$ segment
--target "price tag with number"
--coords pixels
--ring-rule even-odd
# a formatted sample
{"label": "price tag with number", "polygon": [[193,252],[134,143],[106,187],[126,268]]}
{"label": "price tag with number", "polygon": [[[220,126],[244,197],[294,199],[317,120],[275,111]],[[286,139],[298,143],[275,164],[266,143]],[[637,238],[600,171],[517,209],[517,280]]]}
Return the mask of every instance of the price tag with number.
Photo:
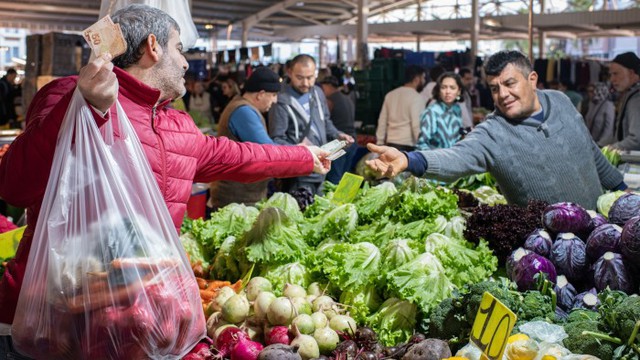
{"label": "price tag with number", "polygon": [[333,195],[332,200],[337,203],[349,203],[353,201],[357,195],[364,178],[360,176],[348,172],[343,175]]}
{"label": "price tag with number", "polygon": [[490,293],[486,292],[484,294],[474,322],[470,336],[470,341],[474,343],[483,353],[483,359],[496,360],[501,360],[509,337],[517,319],[516,315]]}

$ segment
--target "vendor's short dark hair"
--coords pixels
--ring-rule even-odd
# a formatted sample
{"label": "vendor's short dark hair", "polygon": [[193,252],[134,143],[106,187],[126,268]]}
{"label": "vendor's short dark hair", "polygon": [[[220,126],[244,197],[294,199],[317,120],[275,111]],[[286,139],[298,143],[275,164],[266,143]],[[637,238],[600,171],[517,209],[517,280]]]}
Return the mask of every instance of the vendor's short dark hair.
{"label": "vendor's short dark hair", "polygon": [[486,76],[498,76],[504,69],[507,65],[511,64],[518,68],[525,76],[528,76],[533,69],[529,60],[522,52],[513,50],[505,50],[496,53],[490,56],[484,67]]}
{"label": "vendor's short dark hair", "polygon": [[309,55],[305,54],[300,54],[291,59],[290,61],[288,69],[293,69],[293,68],[296,64],[300,63],[304,64],[311,63],[314,65],[316,64],[315,59]]}
{"label": "vendor's short dark hair", "polygon": [[421,66],[415,65],[411,65],[405,68],[405,76],[404,81],[405,83],[409,83],[415,79],[415,77],[419,76],[423,76],[426,72],[425,68]]}

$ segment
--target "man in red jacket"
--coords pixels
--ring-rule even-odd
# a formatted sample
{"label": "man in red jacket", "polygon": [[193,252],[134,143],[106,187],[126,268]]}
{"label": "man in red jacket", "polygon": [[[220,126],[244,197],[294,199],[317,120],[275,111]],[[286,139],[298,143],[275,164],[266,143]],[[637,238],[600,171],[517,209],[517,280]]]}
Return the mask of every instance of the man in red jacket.
{"label": "man in red jacket", "polygon": [[78,76],[59,79],[49,84],[36,94],[29,108],[26,131],[15,140],[0,164],[0,197],[14,205],[27,208],[28,225],[15,257],[8,265],[0,283],[0,360],[13,352],[9,330],[12,322],[37,220],[53,160],[57,135],[76,85],[92,109],[95,120],[100,126],[112,118],[117,129],[115,101],[119,101],[129,118],[140,140],[176,228],[180,228],[193,182],[209,182],[220,180],[252,182],[268,178],[297,177],[315,172],[328,173],[328,161],[321,159],[328,154],[316,147],[265,145],[233,142],[226,138],[216,138],[202,135],[188,114],[167,107],[171,100],[183,96],[185,89],[183,77],[188,67],[179,37],[179,26],[169,15],[157,9],[142,5],[132,5],[114,13],[113,20],[120,25],[128,44],[126,53],[112,60],[108,53],[96,59],[83,68]]}

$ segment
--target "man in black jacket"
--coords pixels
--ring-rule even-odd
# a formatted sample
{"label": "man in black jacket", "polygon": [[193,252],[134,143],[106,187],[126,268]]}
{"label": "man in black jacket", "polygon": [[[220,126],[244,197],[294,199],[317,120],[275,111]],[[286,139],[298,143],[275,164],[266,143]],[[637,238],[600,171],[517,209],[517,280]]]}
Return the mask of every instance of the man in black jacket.
{"label": "man in black jacket", "polygon": [[5,125],[9,123],[13,124],[17,120],[17,116],[14,103],[15,99],[20,93],[20,86],[16,84],[17,73],[15,69],[9,68],[6,73],[7,74],[0,79],[0,125]]}

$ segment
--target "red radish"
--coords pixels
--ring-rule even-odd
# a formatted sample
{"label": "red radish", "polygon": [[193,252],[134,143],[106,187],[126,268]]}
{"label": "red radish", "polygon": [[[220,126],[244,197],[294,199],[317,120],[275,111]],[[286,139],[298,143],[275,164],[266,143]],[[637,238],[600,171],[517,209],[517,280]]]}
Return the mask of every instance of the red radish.
{"label": "red radish", "polygon": [[260,353],[263,349],[263,345],[260,343],[246,339],[241,339],[234,347],[231,353],[231,360],[257,360]]}
{"label": "red radish", "polygon": [[186,355],[181,360],[209,360],[213,359],[213,355],[210,348],[211,344],[211,339],[206,338],[201,341]]}
{"label": "red radish", "polygon": [[265,335],[265,342],[267,345],[276,344],[281,344],[288,345],[292,342],[292,337],[289,333],[289,330],[287,326],[275,326]]}
{"label": "red radish", "polygon": [[248,335],[243,331],[239,328],[234,326],[229,326],[222,331],[217,337],[215,341],[215,346],[217,350],[215,357],[215,359],[222,359],[229,356],[235,346],[239,341],[244,340],[248,340]]}

